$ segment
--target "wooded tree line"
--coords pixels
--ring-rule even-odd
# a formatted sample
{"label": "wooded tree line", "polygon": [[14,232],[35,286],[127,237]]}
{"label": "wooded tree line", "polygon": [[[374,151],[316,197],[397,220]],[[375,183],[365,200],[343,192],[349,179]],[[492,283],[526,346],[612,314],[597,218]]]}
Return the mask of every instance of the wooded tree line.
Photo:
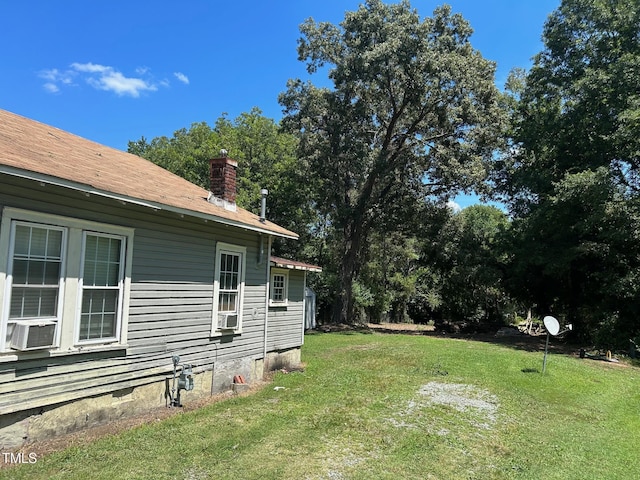
{"label": "wooded tree line", "polygon": [[[495,65],[471,46],[471,25],[447,6],[438,7],[430,17],[422,17],[406,2],[391,4],[368,0],[338,25],[307,20],[302,26],[297,52],[311,74],[328,76],[332,87],[317,87],[313,83],[292,79],[279,99],[285,114],[280,122],[264,117],[258,108],[234,118],[220,117],[213,126],[198,122],[167,137],[129,142],[129,150],[207,188],[209,159],[225,148],[239,163],[239,206],[258,212],[260,188],[269,188],[268,218],[301,234],[301,241],[275,243],[275,253],[322,264],[324,272],[313,280],[326,321],[351,323],[365,321],[463,321],[474,327],[499,324],[531,308],[539,317],[550,313],[573,325],[581,339],[609,346],[623,345],[640,335],[640,196],[640,6],[636,0],[565,0],[549,17],[542,33],[544,45],[529,71],[514,70],[501,93],[494,84]],[[473,191],[504,204],[504,209],[479,204],[456,213],[446,204],[456,193]]]}

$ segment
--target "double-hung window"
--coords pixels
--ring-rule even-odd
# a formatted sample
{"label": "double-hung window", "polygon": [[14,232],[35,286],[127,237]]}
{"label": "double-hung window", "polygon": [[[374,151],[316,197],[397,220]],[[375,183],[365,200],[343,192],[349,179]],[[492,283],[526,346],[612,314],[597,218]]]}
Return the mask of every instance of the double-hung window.
{"label": "double-hung window", "polygon": [[79,342],[91,342],[117,339],[118,329],[121,312],[120,306],[122,303],[124,275],[124,238],[116,236],[84,231],[83,239],[84,249],[82,275],[81,281],[82,289],[79,328],[77,336]]}
{"label": "double-hung window", "polygon": [[14,222],[11,226],[11,233],[13,240],[10,250],[10,264],[9,271],[12,279],[11,298],[8,318],[10,322],[25,320],[41,320],[58,321],[61,313],[61,303],[64,272],[64,260],[63,255],[65,250],[66,230],[62,228],[23,222]]}
{"label": "double-hung window", "polygon": [[72,353],[102,346],[120,347],[126,344],[126,325],[131,274],[133,229],[77,219],[5,207],[0,225],[0,265],[6,265],[6,274],[0,267],[0,290],[3,308],[0,312],[0,352],[11,353],[23,350],[42,350],[60,353]]}
{"label": "double-hung window", "polygon": [[269,302],[270,306],[288,306],[288,286],[289,274],[287,270],[273,269],[271,271],[271,285]]}
{"label": "double-hung window", "polygon": [[216,250],[216,258],[214,288],[214,301],[212,331],[212,335],[220,335],[226,332],[240,333],[242,326],[242,317],[246,259],[246,248],[224,243],[218,243]]}

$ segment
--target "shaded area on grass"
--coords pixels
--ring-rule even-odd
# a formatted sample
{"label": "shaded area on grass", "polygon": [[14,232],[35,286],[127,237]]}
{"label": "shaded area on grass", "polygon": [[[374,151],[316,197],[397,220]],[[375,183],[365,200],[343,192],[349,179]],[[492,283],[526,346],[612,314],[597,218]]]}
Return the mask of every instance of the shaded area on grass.
{"label": "shaded area on grass", "polygon": [[[456,339],[485,342],[531,352],[544,351],[546,337],[546,333],[531,334],[523,333],[514,328],[499,329],[494,333],[455,333],[440,331],[432,326],[416,324],[400,324],[388,323],[374,324],[370,323],[365,326],[359,326],[353,327],[353,331],[364,331],[368,329],[374,332],[390,334],[422,335],[440,338]],[[565,338],[552,337],[548,347],[550,352],[576,356],[579,356],[581,345],[569,341]],[[630,364],[640,367],[640,359],[627,359]],[[501,334],[501,330],[513,330],[514,332],[506,334]],[[349,326],[339,326],[338,331],[345,331]],[[328,327],[326,331],[335,331]],[[624,353],[617,353],[624,358]]]}

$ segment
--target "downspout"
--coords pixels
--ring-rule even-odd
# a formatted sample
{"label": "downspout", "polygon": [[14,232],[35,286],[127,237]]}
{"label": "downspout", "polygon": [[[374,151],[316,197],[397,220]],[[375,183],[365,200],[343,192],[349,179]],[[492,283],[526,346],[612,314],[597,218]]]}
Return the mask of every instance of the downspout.
{"label": "downspout", "polygon": [[264,236],[265,235],[261,234],[259,235],[260,241],[259,251],[258,260],[258,266],[262,265],[262,263],[264,260]]}
{"label": "downspout", "polygon": [[267,254],[265,263],[266,265],[266,277],[265,300],[265,314],[264,337],[263,358],[266,363],[267,356],[268,324],[269,307],[270,289],[270,259],[272,242],[272,238],[269,234],[267,246]]}
{"label": "downspout", "polygon": [[304,271],[303,284],[303,309],[301,339],[301,345],[304,345],[305,332],[307,319],[307,304],[306,287],[306,283],[307,271]]}

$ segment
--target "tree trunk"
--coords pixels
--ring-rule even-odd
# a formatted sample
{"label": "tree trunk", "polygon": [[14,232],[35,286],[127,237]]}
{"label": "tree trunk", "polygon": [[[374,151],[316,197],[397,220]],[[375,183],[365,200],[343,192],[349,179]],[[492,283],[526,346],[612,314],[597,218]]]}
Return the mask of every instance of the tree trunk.
{"label": "tree trunk", "polygon": [[362,243],[364,225],[356,220],[352,220],[343,230],[344,238],[344,249],[342,255],[342,260],[339,271],[339,288],[337,300],[334,306],[333,319],[333,323],[351,324],[355,323],[355,313],[354,308],[355,304],[353,294],[353,281],[357,274],[357,269],[360,251]]}

